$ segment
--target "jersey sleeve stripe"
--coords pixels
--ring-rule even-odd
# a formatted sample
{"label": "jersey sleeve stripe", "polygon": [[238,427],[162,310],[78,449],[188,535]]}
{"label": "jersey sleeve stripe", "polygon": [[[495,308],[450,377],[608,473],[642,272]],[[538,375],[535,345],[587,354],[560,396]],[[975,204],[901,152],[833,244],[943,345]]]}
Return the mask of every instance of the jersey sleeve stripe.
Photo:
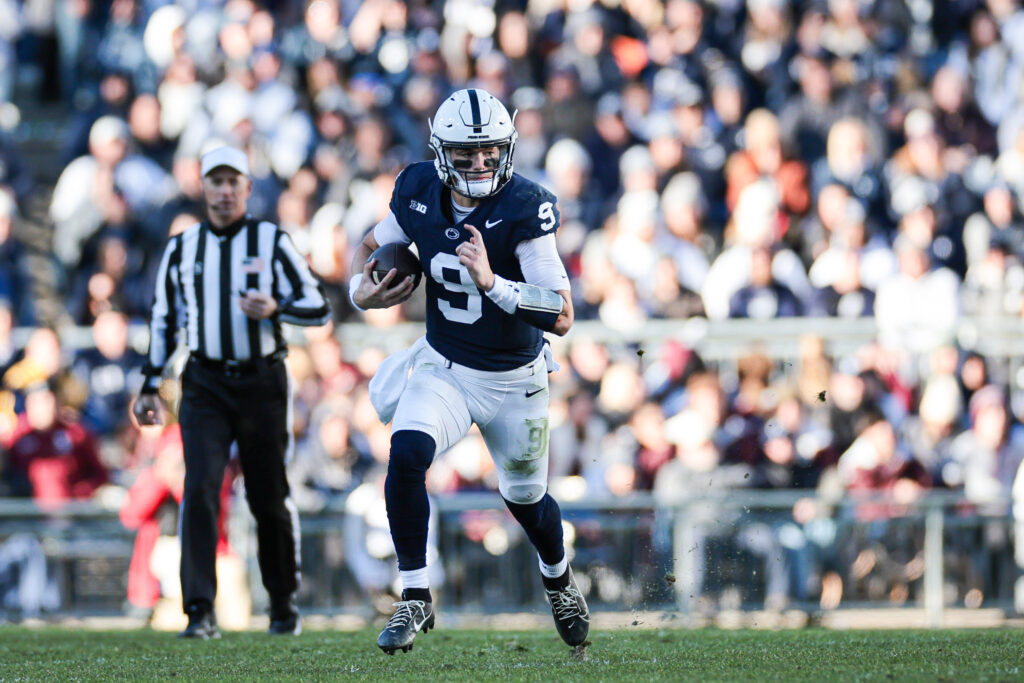
{"label": "jersey sleeve stripe", "polygon": [[175,336],[177,329],[177,308],[175,300],[175,285],[172,273],[180,260],[180,236],[177,236],[168,243],[158,268],[157,277],[158,286],[155,288],[150,325],[150,342],[144,374],[149,375],[160,374],[174,345]]}
{"label": "jersey sleeve stripe", "polygon": [[282,321],[303,325],[314,325],[326,323],[330,316],[330,310],[319,286],[310,274],[305,276],[297,264],[300,257],[286,233],[279,233],[275,254],[290,289],[290,293],[282,303],[280,316]]}

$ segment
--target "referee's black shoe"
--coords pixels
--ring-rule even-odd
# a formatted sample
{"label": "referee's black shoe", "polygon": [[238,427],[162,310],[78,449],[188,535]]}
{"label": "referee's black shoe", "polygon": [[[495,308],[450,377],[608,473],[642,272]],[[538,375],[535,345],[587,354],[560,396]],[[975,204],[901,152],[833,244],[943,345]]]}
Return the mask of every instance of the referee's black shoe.
{"label": "referee's black shoe", "polygon": [[407,599],[407,593],[403,591],[403,600],[394,604],[396,611],[378,637],[377,644],[387,655],[393,655],[397,649],[406,652],[412,650],[414,638],[419,631],[427,632],[434,627],[435,619],[432,602],[414,599]]}
{"label": "referee's black shoe", "polygon": [[267,634],[274,635],[301,635],[301,619],[297,608],[294,594],[281,598],[271,598],[270,615],[270,622]]}
{"label": "referee's black shoe", "polygon": [[189,621],[187,627],[178,634],[179,638],[204,640],[217,639],[221,637],[212,608],[204,603],[190,605],[187,609]]}
{"label": "referee's black shoe", "polygon": [[573,647],[581,645],[586,641],[589,631],[589,611],[586,601],[579,590],[571,569],[567,567],[566,571],[561,577],[555,578],[542,577],[546,595],[551,607],[557,631],[565,643]]}

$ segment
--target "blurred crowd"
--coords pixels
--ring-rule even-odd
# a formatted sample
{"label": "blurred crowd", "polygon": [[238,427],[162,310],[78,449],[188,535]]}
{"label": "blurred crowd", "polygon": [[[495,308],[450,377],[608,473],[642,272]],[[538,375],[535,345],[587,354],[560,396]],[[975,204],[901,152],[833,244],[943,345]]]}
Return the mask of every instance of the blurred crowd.
{"label": "blurred crowd", "polygon": [[[291,234],[329,294],[337,324],[367,322],[382,337],[392,324],[423,319],[422,292],[400,308],[358,313],[346,296],[352,252],[366,230],[386,214],[394,179],[406,163],[427,158],[428,118],[452,88],[484,87],[516,111],[515,170],[557,193],[562,221],[556,240],[570,275],[577,319],[641,335],[640,344],[601,344],[580,333],[559,349],[563,369],[552,378],[551,481],[567,498],[651,491],[667,501],[700,489],[806,489],[820,493],[889,492],[903,505],[932,487],[962,490],[980,503],[1012,494],[1023,455],[1024,379],[1006,359],[985,357],[957,343],[961,318],[1019,318],[1024,308],[1024,10],[1018,0],[502,0],[400,1],[0,0],[0,114],[18,97],[67,111],[59,147],[61,170],[47,211],[65,310],[59,320],[39,320],[18,227],[37,185],[11,133],[0,139],[0,494],[54,502],[128,488],[153,461],[157,439],[129,423],[128,404],[139,383],[140,356],[128,343],[128,325],[147,321],[156,260],[166,239],[202,215],[199,152],[213,138],[245,148],[253,174],[252,213],[276,221]],[[389,432],[373,412],[365,387],[384,351],[347,352],[329,328],[309,332],[288,358],[296,386],[293,485],[300,508],[314,511],[349,492],[353,515],[379,509]],[[710,364],[681,342],[642,343],[643,323],[655,319],[799,317],[876,318],[879,338],[852,355],[834,358],[823,338],[805,338],[795,362],[782,363],[754,351],[734,364]],[[495,472],[478,433],[437,460],[427,479],[433,495],[495,488]],[[92,326],[92,348],[65,348],[53,326]],[[802,505],[789,517],[801,530],[830,512],[819,505]],[[23,349],[12,344],[12,327],[34,328]],[[885,505],[859,509],[867,520],[894,513]]]}

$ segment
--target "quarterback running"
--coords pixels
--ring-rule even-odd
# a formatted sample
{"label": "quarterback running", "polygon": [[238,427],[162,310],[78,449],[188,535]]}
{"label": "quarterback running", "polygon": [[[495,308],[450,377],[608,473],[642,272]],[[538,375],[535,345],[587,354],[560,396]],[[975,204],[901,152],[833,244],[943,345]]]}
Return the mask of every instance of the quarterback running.
{"label": "quarterback running", "polygon": [[374,285],[370,255],[382,244],[414,244],[423,270],[427,301],[426,334],[409,349],[386,359],[370,383],[371,398],[381,420],[393,424],[385,492],[388,516],[403,587],[402,598],[376,643],[387,654],[411,650],[416,633],[434,628],[435,613],[427,577],[426,545],[429,505],[424,477],[434,457],[462,439],[474,423],[478,426],[498,469],[500,494],[537,551],[542,581],[560,637],[571,646],[583,645],[589,632],[589,611],[566,559],[559,505],[548,493],[548,372],[556,369],[543,333],[566,334],[574,322],[568,278],[554,241],[559,222],[555,195],[513,172],[512,158],[517,136],[513,118],[499,100],[481,89],[463,89],[452,94],[439,107],[431,123],[430,146],[437,159],[408,166],[396,179],[388,216],[368,233],[354,255],[349,296],[359,309],[390,307],[409,298],[414,286],[411,276],[397,281],[395,269]]}

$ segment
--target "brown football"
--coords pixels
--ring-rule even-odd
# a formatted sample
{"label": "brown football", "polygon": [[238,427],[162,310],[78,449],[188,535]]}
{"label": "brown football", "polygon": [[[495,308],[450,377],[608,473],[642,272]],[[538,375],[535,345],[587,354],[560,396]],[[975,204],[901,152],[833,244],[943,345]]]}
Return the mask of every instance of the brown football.
{"label": "brown football", "polygon": [[405,245],[400,243],[391,243],[380,246],[371,254],[370,259],[377,259],[372,271],[372,277],[375,284],[379,284],[392,268],[398,270],[391,283],[391,286],[395,286],[408,276],[413,276],[413,289],[418,286],[421,278],[422,272],[418,257]]}

